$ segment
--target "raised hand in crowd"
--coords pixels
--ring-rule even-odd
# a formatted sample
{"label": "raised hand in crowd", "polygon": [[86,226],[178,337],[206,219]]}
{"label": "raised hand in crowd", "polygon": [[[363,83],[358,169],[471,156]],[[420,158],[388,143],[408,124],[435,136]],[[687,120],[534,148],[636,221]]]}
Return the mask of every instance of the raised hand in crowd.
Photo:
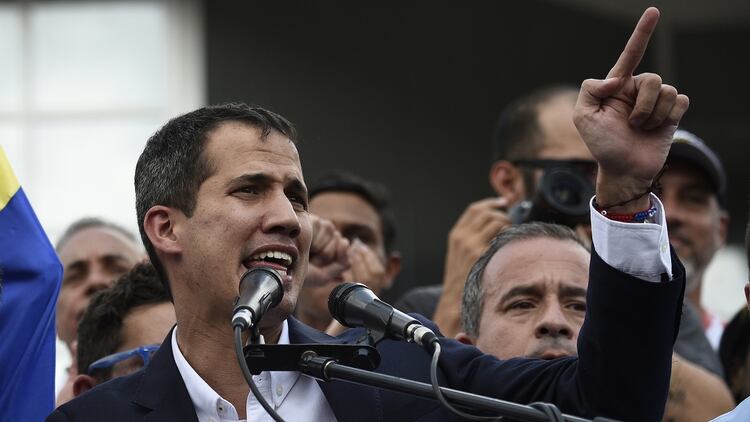
{"label": "raised hand in crowd", "polygon": [[[342,276],[343,280],[362,283],[366,285],[378,296],[383,290],[388,288],[394,279],[389,275],[382,260],[378,257],[377,253],[360,240],[356,238],[351,244],[349,248],[348,253],[350,267]],[[330,335],[335,336],[347,329],[337,321],[333,319],[327,328],[326,333]]]}
{"label": "raised hand in crowd", "polygon": [[598,205],[617,213],[637,212],[649,208],[649,197],[645,194],[664,164],[672,142],[673,135],[682,117],[689,105],[688,97],[680,93],[672,86],[663,84],[660,76],[652,73],[633,75],[643,56],[660,16],[658,9],[652,7],[646,10],[618,60],[603,80],[587,79],[582,84],[574,114],[574,123],[589,149],[599,165],[596,190]]}
{"label": "raised hand in crowd", "polygon": [[345,281],[353,281],[362,283],[366,285],[378,296],[383,290],[388,288],[393,280],[387,272],[384,264],[375,251],[373,250],[359,239],[355,239],[350,245],[348,253],[350,268],[344,273],[343,277]]}
{"label": "raised hand in crowd", "polygon": [[330,221],[318,217],[310,213],[310,217],[312,225],[313,235],[310,251],[310,260],[305,283],[310,286],[317,286],[322,285],[331,281],[342,281],[344,272],[350,267],[348,253],[350,244],[348,240],[344,238]]}
{"label": "raised hand in crowd", "polygon": [[460,330],[460,313],[461,299],[466,279],[472,266],[486,250],[491,240],[503,229],[513,223],[505,212],[508,205],[507,198],[488,198],[470,204],[449,233],[445,267],[443,281],[443,291],[433,317],[434,322],[438,325],[445,336],[454,337]]}

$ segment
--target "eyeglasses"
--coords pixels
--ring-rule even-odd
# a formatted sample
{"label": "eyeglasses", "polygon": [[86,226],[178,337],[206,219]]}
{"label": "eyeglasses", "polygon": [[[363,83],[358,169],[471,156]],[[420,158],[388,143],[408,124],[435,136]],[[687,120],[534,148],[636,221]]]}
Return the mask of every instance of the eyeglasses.
{"label": "eyeglasses", "polygon": [[93,371],[100,369],[110,368],[118,363],[139,355],[141,359],[144,367],[149,363],[153,354],[159,349],[160,345],[146,345],[109,355],[97,360],[90,365],[87,370],[87,372],[91,376]]}
{"label": "eyeglasses", "polygon": [[596,176],[598,168],[597,162],[593,160],[577,159],[562,160],[552,159],[520,159],[512,161],[512,163],[517,166],[525,166],[537,168],[548,169],[559,167],[571,168],[586,176],[592,180],[596,180]]}

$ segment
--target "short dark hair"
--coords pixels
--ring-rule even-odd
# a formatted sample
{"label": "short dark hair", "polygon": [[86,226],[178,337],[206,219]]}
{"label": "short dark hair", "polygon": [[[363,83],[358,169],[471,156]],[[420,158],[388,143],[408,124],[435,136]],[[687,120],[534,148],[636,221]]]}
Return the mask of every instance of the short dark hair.
{"label": "short dark hair", "polygon": [[59,253],[62,247],[77,233],[86,229],[93,228],[104,228],[113,230],[123,235],[137,246],[139,246],[137,239],[133,233],[115,223],[94,217],[84,217],[74,222],[68,226],[62,236],[56,244],[55,249]]}
{"label": "short dark hair", "polygon": [[532,222],[523,224],[510,226],[502,231],[492,240],[488,249],[471,268],[464,288],[461,311],[461,320],[464,332],[475,338],[479,336],[479,324],[483,306],[484,287],[482,280],[485,269],[492,257],[502,248],[513,242],[537,238],[548,238],[573,241],[588,251],[587,247],[570,227],[555,224],[538,222]]}
{"label": "short dark hair", "polygon": [[[97,360],[113,353],[122,345],[122,326],[124,320],[132,310],[138,306],[170,302],[170,296],[164,288],[154,267],[149,263],[140,263],[127,273],[122,276],[110,287],[101,291],[94,296],[83,315],[78,328],[77,362],[78,374],[87,374],[88,367]],[[108,380],[111,376],[111,368],[96,369],[92,375],[101,382]]]}
{"label": "short dark hair", "polygon": [[395,219],[390,208],[389,199],[389,191],[384,185],[364,179],[349,172],[341,170],[335,170],[327,173],[320,177],[309,189],[309,198],[311,199],[317,195],[326,192],[343,192],[355,194],[363,199],[375,209],[379,217],[381,223],[381,227],[386,253],[392,252],[394,245],[396,232],[395,225]]}
{"label": "short dark hair", "polygon": [[750,369],[747,364],[747,358],[750,353],[750,336],[747,335],[750,328],[750,318],[747,308],[743,308],[737,313],[727,325],[722,336],[719,349],[719,356],[725,371],[725,379],[729,387],[735,401],[738,405],[746,397],[744,396],[746,388],[744,384],[745,376]]}
{"label": "short dark hair", "polygon": [[567,95],[576,96],[579,90],[575,87],[568,85],[556,85],[536,90],[515,100],[500,113],[493,136],[492,162],[502,160],[533,159],[543,146],[542,130],[539,124],[538,116],[540,107],[555,97]]}
{"label": "short dark hair", "polygon": [[144,229],[144,218],[149,209],[156,205],[162,205],[176,208],[183,212],[187,217],[191,217],[195,207],[196,195],[201,184],[213,173],[216,163],[211,163],[203,154],[205,143],[209,133],[224,122],[241,122],[257,128],[261,131],[261,138],[265,139],[273,129],[296,143],[297,136],[294,127],[287,119],[275,113],[262,108],[241,103],[229,103],[204,107],[172,119],[150,137],[136,165],[135,181],[136,210],[140,235],[151,261],[158,272],[168,291],[169,287],[166,273]]}

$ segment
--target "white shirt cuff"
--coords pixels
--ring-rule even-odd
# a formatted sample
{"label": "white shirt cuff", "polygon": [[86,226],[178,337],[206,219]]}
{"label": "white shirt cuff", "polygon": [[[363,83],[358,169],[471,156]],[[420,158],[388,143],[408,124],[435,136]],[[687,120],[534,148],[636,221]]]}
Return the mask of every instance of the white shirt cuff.
{"label": "white shirt cuff", "polygon": [[592,235],[592,242],[597,253],[607,264],[616,269],[628,274],[647,281],[656,282],[662,281],[662,274],[667,274],[670,281],[672,277],[672,266],[666,220],[662,203],[654,194],[650,194],[651,200],[657,209],[655,216],[656,223],[628,223],[611,220],[599,213],[593,206],[593,197],[590,204]]}

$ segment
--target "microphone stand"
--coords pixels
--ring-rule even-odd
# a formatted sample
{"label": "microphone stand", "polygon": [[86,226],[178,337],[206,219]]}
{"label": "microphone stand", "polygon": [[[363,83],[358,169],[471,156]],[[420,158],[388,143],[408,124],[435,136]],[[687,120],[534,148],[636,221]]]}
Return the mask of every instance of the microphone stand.
{"label": "microphone stand", "polygon": [[[320,355],[314,350],[323,345],[311,345],[262,345],[263,353],[259,353],[258,345],[249,345],[244,352],[248,367],[253,368],[253,372],[281,370],[295,370],[325,382],[336,380],[363,385],[435,400],[436,398],[430,384],[406,379],[340,364],[334,358]],[[532,407],[448,388],[439,387],[448,401],[456,405],[488,412],[492,415],[511,418],[521,421],[538,422],[546,422],[550,420],[549,416],[541,410]],[[592,422],[588,419],[570,415],[562,415],[566,422]],[[353,345],[327,345],[328,349],[324,353],[340,347],[342,351],[347,348],[358,347]],[[285,359],[268,359],[274,350],[286,354]],[[289,364],[290,352],[295,353],[298,358],[292,369]],[[593,422],[612,421],[598,416]],[[378,356],[370,361],[380,361]],[[369,347],[373,352],[378,354],[374,348]],[[289,346],[304,346],[290,348]]]}
{"label": "microphone stand", "polygon": [[[368,371],[339,364],[333,359],[309,353],[303,356],[298,365],[300,372],[307,374],[323,381],[337,380],[374,387],[407,394],[429,399],[436,399],[430,384]],[[545,413],[532,407],[443,387],[439,387],[446,398],[454,404],[489,412],[494,415],[512,418],[520,421],[539,422],[546,422],[550,419]],[[591,420],[569,415],[564,415],[564,420],[571,422],[588,422]],[[594,421],[604,421],[607,419],[595,418]]]}

